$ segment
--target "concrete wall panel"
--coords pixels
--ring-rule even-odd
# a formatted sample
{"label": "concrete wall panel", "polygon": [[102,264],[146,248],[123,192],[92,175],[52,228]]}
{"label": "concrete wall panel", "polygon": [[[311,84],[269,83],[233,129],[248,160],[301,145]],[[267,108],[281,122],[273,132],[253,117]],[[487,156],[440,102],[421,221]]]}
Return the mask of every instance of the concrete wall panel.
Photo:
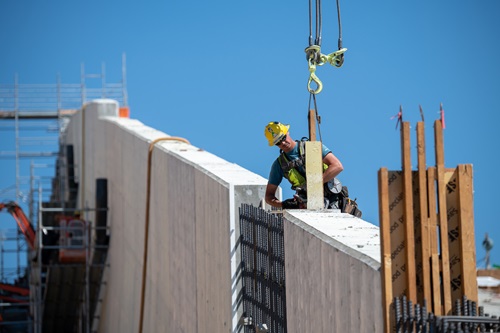
{"label": "concrete wall panel", "polygon": [[[150,210],[144,322],[143,332],[238,332],[237,324],[241,311],[240,250],[238,246],[239,230],[239,208],[243,202],[258,206],[264,195],[267,180],[225,160],[184,142],[167,140],[159,142],[154,147],[151,168]],[[153,140],[169,136],[132,119],[112,117],[115,101],[102,100],[84,107],[84,125],[81,112],[73,117],[66,134],[67,142],[74,145],[75,161],[78,166],[79,206],[93,208],[96,178],[108,178],[108,218],[111,236],[108,256],[109,268],[105,271],[106,284],[102,288],[101,319],[96,326],[99,332],[138,332],[146,224],[148,149]],[[288,332],[382,332],[382,321],[380,278],[380,249],[377,227],[349,215],[326,211],[294,211],[285,213],[285,248]],[[85,217],[92,221],[95,215],[88,209]]]}
{"label": "concrete wall panel", "polygon": [[229,203],[229,192],[223,184],[220,184],[198,171],[195,175],[196,195],[196,214],[197,218],[196,229],[196,238],[197,254],[196,258],[197,272],[197,297],[198,301],[197,316],[198,332],[231,332],[231,306],[228,302],[231,298],[231,288],[225,288],[231,285],[230,254],[230,231],[227,223],[230,219],[230,209],[228,205],[222,203]]}
{"label": "concrete wall panel", "polygon": [[[238,207],[243,203],[258,205],[264,193],[267,180],[225,160],[186,143],[175,141],[161,141],[154,146],[151,170],[151,186],[148,253],[143,332],[231,332],[237,330],[236,323],[241,311],[238,306],[237,238],[239,234]],[[96,326],[99,332],[138,332],[139,322],[146,211],[148,149],[151,141],[167,135],[131,119],[109,117],[109,110],[115,105],[112,100],[86,104],[83,111],[85,121],[83,125],[81,112],[74,117],[68,126],[67,143],[75,146],[75,162],[79,166],[78,179],[80,183],[78,203],[81,207],[87,207],[86,218],[92,221],[96,178],[108,178],[108,217],[111,236],[108,256],[109,268],[105,273],[107,285],[103,286],[100,322]],[[102,113],[103,103],[107,111]]]}
{"label": "concrete wall panel", "polygon": [[[381,306],[380,263],[373,249],[378,241],[378,228],[347,214],[316,211],[294,211],[285,213],[285,259],[287,310],[287,324],[288,332],[382,332],[383,328]],[[364,243],[366,239],[371,239],[371,244]]]}

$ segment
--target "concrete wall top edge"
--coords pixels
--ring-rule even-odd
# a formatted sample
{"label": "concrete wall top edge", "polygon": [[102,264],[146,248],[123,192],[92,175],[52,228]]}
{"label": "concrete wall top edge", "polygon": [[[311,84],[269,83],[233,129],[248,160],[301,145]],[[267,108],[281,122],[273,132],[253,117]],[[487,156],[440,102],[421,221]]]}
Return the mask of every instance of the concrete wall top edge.
{"label": "concrete wall top edge", "polygon": [[380,233],[378,227],[363,220],[348,214],[331,211],[290,210],[285,212],[284,216],[286,220],[298,226],[336,248],[367,264],[369,266],[376,270],[380,270]]}
{"label": "concrete wall top edge", "polygon": [[113,99],[102,98],[100,99],[95,99],[87,102],[83,105],[85,106],[89,104],[97,103],[100,104],[106,103],[109,104],[113,104],[117,106],[118,108],[119,104],[118,101],[117,101]]}
{"label": "concrete wall top edge", "polygon": [[[213,154],[194,146],[181,141],[166,141],[157,142],[156,146],[167,153],[176,155],[180,159],[211,176],[229,184],[237,185],[241,184],[266,185],[268,180],[234,163],[229,162]],[[108,117],[103,117],[100,119],[114,123],[122,128],[135,135],[144,139],[145,141],[152,142],[157,139],[171,136],[145,125],[138,120],[126,118]]]}

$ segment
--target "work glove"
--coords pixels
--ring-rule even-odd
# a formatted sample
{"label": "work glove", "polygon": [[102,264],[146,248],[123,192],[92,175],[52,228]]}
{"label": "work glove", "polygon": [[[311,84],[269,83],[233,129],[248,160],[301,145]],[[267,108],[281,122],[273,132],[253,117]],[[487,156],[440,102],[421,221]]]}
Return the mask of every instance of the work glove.
{"label": "work glove", "polygon": [[299,209],[299,204],[295,199],[289,198],[291,199],[287,199],[282,202],[282,208],[285,209]]}

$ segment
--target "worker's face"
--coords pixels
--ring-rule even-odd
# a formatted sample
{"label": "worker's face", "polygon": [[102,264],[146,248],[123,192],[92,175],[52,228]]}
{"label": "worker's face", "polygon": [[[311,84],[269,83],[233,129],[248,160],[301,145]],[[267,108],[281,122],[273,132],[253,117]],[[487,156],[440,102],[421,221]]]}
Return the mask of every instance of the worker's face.
{"label": "worker's face", "polygon": [[291,138],[289,134],[290,133],[287,133],[284,139],[276,144],[279,148],[285,152],[288,152],[292,150],[294,146],[293,144],[295,143]]}

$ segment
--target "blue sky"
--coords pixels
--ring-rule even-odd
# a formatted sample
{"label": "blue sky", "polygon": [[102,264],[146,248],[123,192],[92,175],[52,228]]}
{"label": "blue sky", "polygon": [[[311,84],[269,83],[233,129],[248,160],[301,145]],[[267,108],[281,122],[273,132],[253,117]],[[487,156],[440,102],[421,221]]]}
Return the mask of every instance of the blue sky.
{"label": "blue sky", "polygon": [[[279,151],[274,147],[268,147],[263,132],[265,123],[276,120],[291,124],[291,135],[297,139],[307,135],[307,114],[309,95],[306,89],[308,72],[304,49],[308,44],[308,2],[304,0],[204,1],[27,1],[1,0],[0,5],[0,84],[13,83],[16,72],[20,83],[55,83],[58,72],[63,83],[80,83],[80,65],[84,63],[87,72],[99,73],[104,62],[108,83],[121,81],[121,59],[124,52],[127,60],[127,81],[131,116],[170,135],[184,137],[195,145],[267,178],[270,166]],[[325,87],[317,97],[318,109],[322,119],[321,130],[323,142],[342,160],[345,170],[339,177],[358,201],[365,220],[378,225],[377,171],[382,167],[401,170],[400,136],[391,117],[403,106],[404,118],[412,124],[412,147],[414,151],[416,122],[420,120],[419,105],[423,108],[426,122],[427,164],[434,165],[433,125],[442,102],[446,116],[446,127],[444,134],[446,168],[469,163],[474,167],[474,204],[477,259],[482,259],[485,253],[481,245],[486,231],[497,244],[492,251],[492,262],[500,264],[500,234],[496,209],[500,196],[495,185],[500,137],[497,128],[500,116],[500,66],[498,60],[500,37],[500,2],[496,0],[384,1],[341,1],[343,44],[347,49],[343,68],[321,66],[317,72]],[[337,15],[334,1],[323,1],[323,53],[336,51],[338,38]],[[0,180],[0,189],[12,185],[14,174],[5,160],[1,160],[4,178]],[[1,131],[2,142],[7,143],[12,132]],[[411,163],[416,169],[416,156]],[[291,193],[285,183],[286,195]]]}

